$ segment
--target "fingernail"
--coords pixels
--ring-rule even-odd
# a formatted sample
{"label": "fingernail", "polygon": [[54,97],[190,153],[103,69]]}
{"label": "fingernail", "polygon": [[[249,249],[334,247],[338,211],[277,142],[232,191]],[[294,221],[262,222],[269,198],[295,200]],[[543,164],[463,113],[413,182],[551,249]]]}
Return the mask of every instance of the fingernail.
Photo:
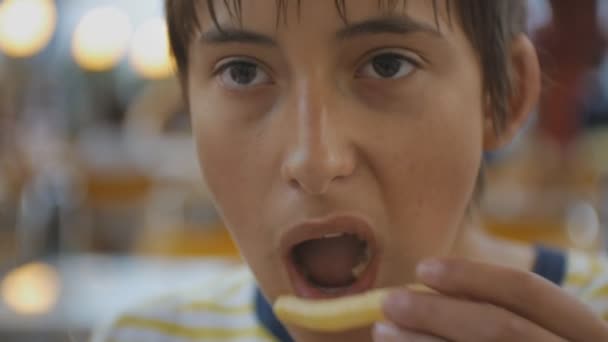
{"label": "fingernail", "polygon": [[373,331],[373,337],[375,341],[391,341],[395,340],[399,337],[399,333],[398,329],[389,323],[383,322],[379,322],[374,324]]}
{"label": "fingernail", "polygon": [[407,314],[410,307],[410,299],[408,294],[401,291],[397,291],[390,294],[385,301],[383,307],[387,318],[392,319],[403,319]]}
{"label": "fingernail", "polygon": [[424,281],[434,281],[438,280],[441,275],[444,271],[445,267],[440,261],[434,260],[427,260],[418,264],[416,271],[419,278]]}

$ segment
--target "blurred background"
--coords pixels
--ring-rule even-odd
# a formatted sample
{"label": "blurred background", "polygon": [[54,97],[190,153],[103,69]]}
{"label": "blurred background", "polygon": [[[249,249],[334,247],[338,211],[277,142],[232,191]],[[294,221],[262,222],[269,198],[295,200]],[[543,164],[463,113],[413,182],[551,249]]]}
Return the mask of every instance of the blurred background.
{"label": "blurred background", "polygon": [[[188,287],[218,269],[238,262],[238,255],[213,206],[199,174],[187,113],[182,103],[169,52],[161,0],[0,0],[0,341],[85,341],[92,328],[144,299]],[[529,0],[530,12],[529,29],[538,47],[546,83],[540,105],[526,128],[509,148],[487,155],[486,187],[481,206],[484,221],[490,233],[511,239],[593,251],[605,251],[608,240],[608,0]]]}

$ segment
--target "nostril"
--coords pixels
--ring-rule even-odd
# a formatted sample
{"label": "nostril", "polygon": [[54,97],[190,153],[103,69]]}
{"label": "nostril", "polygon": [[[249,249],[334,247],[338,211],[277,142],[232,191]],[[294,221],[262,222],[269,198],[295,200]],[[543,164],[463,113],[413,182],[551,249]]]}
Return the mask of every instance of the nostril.
{"label": "nostril", "polygon": [[317,195],[324,194],[334,182],[342,182],[348,179],[353,173],[351,166],[339,163],[340,161],[334,159],[320,160],[311,160],[313,159],[299,160],[296,164],[292,158],[291,163],[284,166],[283,171],[284,180],[291,189],[301,190],[307,193]]}
{"label": "nostril", "polygon": [[348,177],[344,175],[341,175],[334,177],[335,178],[331,181],[341,181],[347,178]]}
{"label": "nostril", "polygon": [[354,171],[355,165],[355,158],[354,151],[348,143],[336,135],[332,135],[330,140],[327,136],[319,135],[318,139],[298,139],[293,146],[288,146],[282,161],[281,170],[284,183],[292,189],[300,190],[312,195],[320,195],[326,192],[333,182],[338,181],[342,182],[350,177]]}
{"label": "nostril", "polygon": [[289,180],[289,186],[293,188],[300,188],[300,185],[298,181],[294,179],[290,179],[292,180]]}

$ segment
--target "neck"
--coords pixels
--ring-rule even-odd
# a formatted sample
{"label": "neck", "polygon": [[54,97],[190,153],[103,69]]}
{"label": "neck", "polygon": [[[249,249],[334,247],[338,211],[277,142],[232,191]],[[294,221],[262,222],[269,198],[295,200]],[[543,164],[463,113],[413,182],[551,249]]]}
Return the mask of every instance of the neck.
{"label": "neck", "polygon": [[532,269],[535,257],[533,249],[527,245],[514,242],[506,241],[490,235],[482,226],[481,221],[478,217],[474,217],[466,223],[451,256],[459,257],[475,261],[499,265],[517,269],[528,270]]}

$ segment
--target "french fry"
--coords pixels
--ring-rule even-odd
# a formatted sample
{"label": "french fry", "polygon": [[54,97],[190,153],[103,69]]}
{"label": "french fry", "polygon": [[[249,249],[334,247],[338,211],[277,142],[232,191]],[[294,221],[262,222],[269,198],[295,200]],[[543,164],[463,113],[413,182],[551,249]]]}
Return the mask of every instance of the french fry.
{"label": "french fry", "polygon": [[[277,318],[283,322],[318,332],[336,332],[365,327],[384,319],[382,304],[389,293],[390,289],[378,289],[351,296],[325,300],[313,300],[303,299],[292,296],[282,296],[277,299],[273,308]],[[416,284],[407,286],[409,290],[420,292],[437,293],[425,286]]]}

